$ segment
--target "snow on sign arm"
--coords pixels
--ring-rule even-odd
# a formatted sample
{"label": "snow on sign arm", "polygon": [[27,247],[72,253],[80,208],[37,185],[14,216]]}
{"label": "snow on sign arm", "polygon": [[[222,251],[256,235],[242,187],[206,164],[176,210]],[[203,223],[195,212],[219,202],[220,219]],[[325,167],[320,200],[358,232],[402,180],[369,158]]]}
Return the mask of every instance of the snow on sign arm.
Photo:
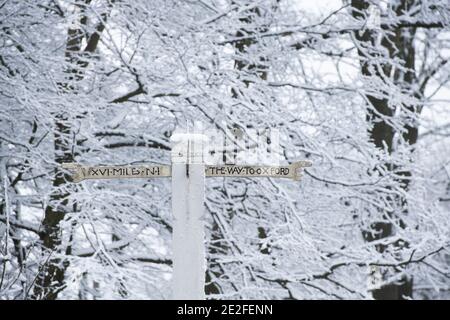
{"label": "snow on sign arm", "polygon": [[263,177],[286,178],[292,179],[298,181],[301,177],[300,170],[305,167],[309,167],[312,166],[312,163],[308,161],[299,161],[286,166],[246,166],[236,165],[214,166],[206,166],[205,171],[205,175],[208,177]]}

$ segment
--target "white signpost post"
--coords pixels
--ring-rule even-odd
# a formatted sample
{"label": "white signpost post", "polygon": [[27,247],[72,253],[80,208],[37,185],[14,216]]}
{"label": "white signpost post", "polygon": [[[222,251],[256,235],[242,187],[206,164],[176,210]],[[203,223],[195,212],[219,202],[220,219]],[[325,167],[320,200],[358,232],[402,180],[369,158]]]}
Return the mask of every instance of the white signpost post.
{"label": "white signpost post", "polygon": [[172,151],[172,166],[84,166],[73,163],[62,164],[64,168],[72,172],[73,183],[91,179],[151,178],[172,177],[172,211],[174,219],[173,226],[173,275],[172,280],[173,288],[173,299],[200,300],[205,299],[205,272],[206,266],[204,237],[204,215],[205,177],[259,177],[288,178],[297,181],[301,178],[300,170],[305,167],[309,167],[313,164],[308,161],[299,161],[286,166],[205,165],[203,147],[207,137],[197,134],[177,134],[172,137],[172,141],[176,143]]}

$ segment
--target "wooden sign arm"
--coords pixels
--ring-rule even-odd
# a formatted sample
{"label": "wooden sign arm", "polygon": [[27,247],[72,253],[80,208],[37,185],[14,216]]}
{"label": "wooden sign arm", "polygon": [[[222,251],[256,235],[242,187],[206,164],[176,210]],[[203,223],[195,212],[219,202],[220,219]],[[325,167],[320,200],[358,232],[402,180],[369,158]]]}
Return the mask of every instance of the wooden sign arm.
{"label": "wooden sign arm", "polygon": [[72,182],[78,183],[85,179],[83,173],[82,166],[76,163],[63,163],[62,166],[62,168],[68,170],[71,174],[72,178]]}
{"label": "wooden sign arm", "polygon": [[259,166],[255,165],[241,166],[229,165],[221,166],[207,165],[205,168],[205,177],[260,177],[283,178],[294,179],[292,180],[298,181],[301,177],[301,168],[313,166],[310,161],[299,161],[286,166]]}
{"label": "wooden sign arm", "polygon": [[[77,183],[87,179],[106,179],[129,178],[146,178],[169,177],[173,174],[171,166],[84,166],[74,163],[64,163],[62,167],[70,171],[72,175],[73,182]],[[311,161],[298,161],[286,166],[266,166],[248,165],[250,166],[228,165],[217,166],[209,165],[205,165],[205,177],[254,177],[288,178],[297,181],[301,179],[301,169],[312,166]]]}
{"label": "wooden sign arm", "polygon": [[72,178],[75,183],[88,179],[106,179],[129,178],[146,178],[169,177],[171,176],[171,166],[94,166],[84,166],[74,163],[65,163],[61,166],[72,173]]}
{"label": "wooden sign arm", "polygon": [[302,176],[301,172],[303,168],[312,166],[312,162],[304,160],[302,161],[298,161],[291,164],[290,163],[290,167],[293,173],[293,180],[298,181],[299,181]]}

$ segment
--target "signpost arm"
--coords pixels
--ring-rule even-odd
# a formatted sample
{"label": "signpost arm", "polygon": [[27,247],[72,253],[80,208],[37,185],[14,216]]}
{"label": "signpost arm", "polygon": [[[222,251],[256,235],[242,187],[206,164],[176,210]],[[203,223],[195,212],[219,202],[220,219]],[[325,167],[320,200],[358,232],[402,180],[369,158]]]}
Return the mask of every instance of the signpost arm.
{"label": "signpost arm", "polygon": [[202,157],[194,154],[202,149],[197,147],[203,143],[194,137],[187,135],[179,135],[173,139],[178,143],[172,152],[172,209],[174,221],[173,226],[173,299],[205,300],[205,272],[206,264],[205,260],[204,225],[205,168]]}

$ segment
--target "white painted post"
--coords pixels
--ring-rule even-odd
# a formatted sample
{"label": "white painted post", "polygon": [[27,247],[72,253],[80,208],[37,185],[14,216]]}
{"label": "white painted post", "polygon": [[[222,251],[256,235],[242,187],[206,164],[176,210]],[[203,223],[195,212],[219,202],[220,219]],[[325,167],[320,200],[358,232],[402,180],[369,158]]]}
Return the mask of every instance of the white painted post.
{"label": "white painted post", "polygon": [[189,300],[205,300],[205,275],[206,263],[205,259],[204,208],[205,184],[205,167],[203,159],[203,144],[205,140],[205,136],[197,134],[177,134],[172,137],[172,141],[176,143],[172,150],[172,209],[174,221],[173,226],[173,276],[172,280],[173,288],[173,299],[178,300],[184,299]]}

